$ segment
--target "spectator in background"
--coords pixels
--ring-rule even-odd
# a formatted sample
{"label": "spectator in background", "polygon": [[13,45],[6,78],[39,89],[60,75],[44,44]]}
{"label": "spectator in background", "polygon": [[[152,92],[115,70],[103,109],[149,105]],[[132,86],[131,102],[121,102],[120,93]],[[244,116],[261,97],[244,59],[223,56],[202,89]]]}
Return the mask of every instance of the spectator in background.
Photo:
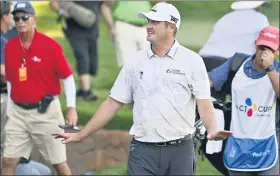
{"label": "spectator in background", "polygon": [[[11,10],[13,9],[11,4],[7,1],[2,1],[0,6],[1,10],[1,17],[0,15],[1,23],[1,59],[1,87],[0,91],[1,95],[1,171],[2,169],[2,151],[4,146],[5,136],[4,129],[7,119],[6,111],[7,103],[7,99],[8,99],[6,90],[5,75],[4,56],[5,46],[7,41],[3,35],[2,37],[2,33],[8,33],[10,28],[14,23],[13,18],[12,20]],[[27,160],[23,158],[21,158],[19,163],[16,168],[15,175],[52,175],[52,173],[50,169],[44,165],[34,161]]]}
{"label": "spectator in background", "polygon": [[[13,19],[11,13],[10,15],[11,9],[10,11],[10,6],[9,2],[5,1],[1,1],[0,8],[1,12],[0,16],[1,24],[1,48],[0,52],[1,56],[0,65],[0,88],[1,94],[6,94],[7,92],[7,86],[5,80],[5,72],[4,59],[4,55],[5,45],[7,41],[7,40],[2,34],[5,32],[7,32],[12,24]],[[2,103],[6,104],[7,100],[7,97],[1,95],[1,105]],[[1,111],[1,118],[3,113],[3,115],[4,115],[3,111]]]}
{"label": "spectator in background", "polygon": [[[7,40],[3,35],[3,34],[8,32],[12,27],[14,23],[13,17],[11,13],[11,9],[12,5],[9,1],[1,1],[1,6],[0,4],[1,12],[1,17],[0,15],[1,23],[1,52],[0,73],[1,77],[0,78],[0,88],[1,94],[4,93],[6,94],[7,92],[7,87],[5,79],[5,75],[4,56],[4,51]],[[1,103],[3,102],[5,105],[7,101],[6,96],[1,96]]]}
{"label": "spectator in background", "polygon": [[[7,20],[3,21],[3,25],[1,22],[1,27],[4,26],[3,28],[5,29],[1,30],[1,36],[2,36],[7,40],[8,40],[18,35],[18,33],[15,26],[15,23],[12,17],[12,14],[10,14],[9,17],[5,17],[8,18]],[[13,7],[15,4],[15,2],[11,1],[2,1],[5,2],[6,6],[10,6],[10,11],[13,11]]]}
{"label": "spectator in background", "polygon": [[5,36],[6,33],[12,29],[15,25],[12,14],[10,13],[13,9],[13,4],[9,1],[1,1],[1,36],[7,39]]}
{"label": "spectator in background", "polygon": [[[105,19],[112,19],[110,12],[104,10],[104,6],[103,1],[80,1],[64,2],[57,0],[52,0],[51,5],[60,15],[60,17],[64,17],[66,21],[67,27],[63,29],[64,33],[68,40],[74,52],[76,58],[77,64],[77,69],[79,76],[79,89],[76,95],[82,97],[85,101],[97,100],[98,96],[91,91],[91,76],[95,76],[97,74],[98,64],[98,45],[99,27],[98,23],[100,10],[101,11]],[[107,22],[108,26],[112,34],[113,39],[114,37],[114,27],[112,20]]]}
{"label": "spectator in background", "polygon": [[[152,7],[151,2],[147,1],[141,1],[137,2],[133,1],[104,1],[105,5],[106,11],[110,12],[111,7],[113,9],[112,13],[114,22],[115,31],[111,32],[111,34],[115,34],[115,40],[117,60],[118,66],[121,68],[124,62],[124,58],[130,53],[142,49],[149,44],[146,38],[147,32],[146,34],[146,29],[145,25],[147,24],[147,20],[138,18],[136,14],[140,11],[149,11]],[[108,19],[111,20],[113,19]]]}
{"label": "spectator in background", "polygon": [[[1,82],[5,82],[4,81],[5,73],[4,58],[4,53],[5,45],[7,41],[1,34],[1,52],[0,50],[1,54],[0,52],[1,56],[0,69],[1,73],[0,71],[1,77]],[[2,83],[1,84],[1,89],[2,87]]]}
{"label": "spectator in background", "polygon": [[267,17],[261,13],[260,14],[261,7],[266,1],[239,1],[232,3],[231,7],[234,11],[230,12],[221,18],[215,25],[212,33],[206,43],[199,52],[199,53],[203,58],[205,62],[208,72],[221,64],[218,59],[217,63],[215,62],[216,58],[221,58],[222,62],[226,59],[234,55],[235,52],[239,52],[250,55],[255,53],[255,41],[257,37],[260,30],[269,25]]}
{"label": "spectator in background", "polygon": [[5,127],[5,135],[8,137],[5,141],[3,156],[3,175],[14,175],[19,161],[23,161],[28,164],[20,168],[24,169],[21,174],[28,168],[35,169],[29,165],[34,163],[28,160],[35,144],[43,157],[53,165],[58,174],[65,175],[72,174],[66,162],[66,147],[58,141],[53,140],[50,133],[52,130],[59,131],[64,131],[58,126],[66,124],[61,110],[61,106],[58,97],[61,91],[60,80],[63,79],[66,97],[67,107],[67,123],[70,125],[76,125],[77,121],[75,89],[75,84],[71,69],[64,55],[61,47],[56,41],[37,31],[35,27],[37,20],[33,6],[28,2],[21,2],[16,4],[12,13],[14,17],[19,35],[7,42],[5,49],[5,66],[9,100],[7,110],[8,121]]}

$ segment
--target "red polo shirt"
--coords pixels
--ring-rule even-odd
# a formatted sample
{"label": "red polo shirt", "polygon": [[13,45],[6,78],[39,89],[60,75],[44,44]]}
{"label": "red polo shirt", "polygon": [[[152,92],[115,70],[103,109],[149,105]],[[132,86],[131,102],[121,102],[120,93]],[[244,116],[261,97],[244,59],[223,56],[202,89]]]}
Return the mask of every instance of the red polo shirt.
{"label": "red polo shirt", "polygon": [[[60,79],[64,79],[71,75],[72,71],[63,53],[61,46],[53,39],[37,31],[36,31],[32,42],[29,48],[26,50],[22,48],[21,43],[19,37],[16,37],[8,41],[6,45],[5,52],[5,56],[6,78],[11,84],[11,99],[16,102],[23,103],[34,103],[38,102],[47,94],[55,95],[59,95],[61,91]],[[21,68],[23,56],[25,60],[25,65],[27,72],[27,77],[26,81],[19,81],[19,68]]]}

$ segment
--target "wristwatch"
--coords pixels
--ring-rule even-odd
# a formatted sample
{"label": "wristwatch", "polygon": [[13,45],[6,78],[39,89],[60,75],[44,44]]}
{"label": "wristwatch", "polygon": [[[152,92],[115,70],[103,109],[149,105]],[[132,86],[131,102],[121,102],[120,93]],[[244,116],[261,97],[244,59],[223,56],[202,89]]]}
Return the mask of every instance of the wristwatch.
{"label": "wristwatch", "polygon": [[269,72],[275,70],[275,69],[274,65],[272,65],[268,66],[265,70],[267,72]]}

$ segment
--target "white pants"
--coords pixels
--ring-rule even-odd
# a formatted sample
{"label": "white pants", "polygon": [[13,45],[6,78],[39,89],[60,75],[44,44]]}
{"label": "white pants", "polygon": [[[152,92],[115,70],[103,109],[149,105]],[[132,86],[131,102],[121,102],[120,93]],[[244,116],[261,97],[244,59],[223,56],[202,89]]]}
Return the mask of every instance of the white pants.
{"label": "white pants", "polygon": [[[115,27],[116,29],[116,50],[118,66],[121,67],[124,63],[125,60],[130,53],[140,50],[144,48],[149,45],[149,43],[146,39],[147,36],[146,27],[144,26],[141,27],[119,21],[116,21]],[[130,59],[134,59],[132,58],[127,58]]]}

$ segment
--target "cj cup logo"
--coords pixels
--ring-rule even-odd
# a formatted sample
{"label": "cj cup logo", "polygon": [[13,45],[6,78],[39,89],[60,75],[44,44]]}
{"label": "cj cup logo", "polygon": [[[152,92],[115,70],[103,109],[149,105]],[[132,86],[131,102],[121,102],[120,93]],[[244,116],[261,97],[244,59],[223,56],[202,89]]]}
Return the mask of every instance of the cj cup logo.
{"label": "cj cup logo", "polygon": [[253,112],[257,111],[257,106],[258,108],[257,104],[253,104],[251,99],[249,98],[248,97],[245,101],[245,103],[248,107],[249,105],[249,108],[247,112],[247,116],[250,117],[253,115]]}
{"label": "cj cup logo", "polygon": [[245,100],[245,104],[243,105],[236,105],[236,108],[240,111],[246,113],[248,118],[250,118],[256,113],[257,116],[264,116],[264,113],[268,113],[272,110],[272,106],[262,106],[252,103],[254,102],[250,99],[252,98],[246,98]]}

